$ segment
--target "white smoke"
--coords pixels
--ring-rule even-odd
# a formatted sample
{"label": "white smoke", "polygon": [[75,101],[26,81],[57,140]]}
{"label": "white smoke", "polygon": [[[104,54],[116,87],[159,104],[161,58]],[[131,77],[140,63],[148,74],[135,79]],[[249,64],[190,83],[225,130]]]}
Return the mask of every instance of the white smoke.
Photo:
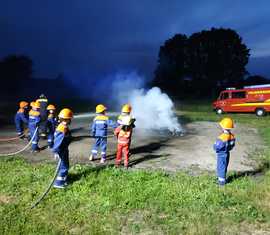
{"label": "white smoke", "polygon": [[158,87],[154,87],[148,90],[143,89],[145,79],[136,73],[132,72],[132,73],[118,75],[116,80],[112,83],[112,93],[118,104],[122,105],[129,102],[132,106],[132,114],[136,119],[136,128],[140,129],[163,130],[168,130],[172,132],[181,132],[182,129],[174,112],[174,105],[172,101],[167,94],[161,92],[161,91]]}
{"label": "white smoke", "polygon": [[181,132],[181,127],[174,112],[174,105],[172,101],[167,94],[161,92],[161,91],[158,87],[154,87],[147,91],[142,89],[138,90],[134,90],[130,93],[129,100],[132,106],[133,110],[133,114],[136,119],[136,125],[140,128],[146,129],[161,130],[166,129],[172,132]]}

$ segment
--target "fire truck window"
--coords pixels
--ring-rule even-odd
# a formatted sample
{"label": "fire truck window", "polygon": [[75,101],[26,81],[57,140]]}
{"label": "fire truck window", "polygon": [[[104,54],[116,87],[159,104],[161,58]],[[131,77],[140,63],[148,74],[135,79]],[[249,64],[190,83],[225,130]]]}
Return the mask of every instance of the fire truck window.
{"label": "fire truck window", "polygon": [[232,92],[232,98],[239,99],[241,99],[246,98],[246,92]]}
{"label": "fire truck window", "polygon": [[230,98],[229,97],[229,93],[227,92],[223,93],[222,92],[220,99],[222,100]]}

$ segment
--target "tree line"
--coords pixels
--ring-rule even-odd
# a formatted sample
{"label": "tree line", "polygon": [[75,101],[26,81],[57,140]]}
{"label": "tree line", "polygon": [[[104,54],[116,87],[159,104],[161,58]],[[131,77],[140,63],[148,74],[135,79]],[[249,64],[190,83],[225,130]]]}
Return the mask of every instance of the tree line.
{"label": "tree line", "polygon": [[177,34],[165,41],[164,45],[160,47],[158,58],[158,62],[154,76],[153,85],[159,86],[164,90],[176,96],[209,96],[214,95],[226,87],[237,87],[250,84],[254,81],[260,84],[267,83],[267,80],[262,77],[254,76],[247,79],[248,73],[246,66],[249,60],[249,55],[250,49],[243,43],[242,39],[237,32],[231,29],[213,28],[212,29],[194,33],[189,38],[184,34]]}
{"label": "tree line", "polygon": [[8,55],[0,60],[0,77],[1,81],[0,92],[0,97],[6,101],[12,101],[25,98],[27,100],[37,98],[42,92],[52,98],[73,97],[76,95],[74,88],[70,85],[62,74],[60,74],[54,78],[33,78],[33,63],[32,59],[28,56],[24,55]]}

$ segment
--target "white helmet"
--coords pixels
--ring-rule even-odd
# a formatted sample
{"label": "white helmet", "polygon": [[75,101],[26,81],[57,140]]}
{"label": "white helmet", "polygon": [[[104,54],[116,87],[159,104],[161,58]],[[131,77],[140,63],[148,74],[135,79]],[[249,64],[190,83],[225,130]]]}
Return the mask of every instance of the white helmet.
{"label": "white helmet", "polygon": [[131,125],[132,121],[131,117],[129,116],[124,116],[122,119],[122,120],[121,124],[124,125],[128,126]]}

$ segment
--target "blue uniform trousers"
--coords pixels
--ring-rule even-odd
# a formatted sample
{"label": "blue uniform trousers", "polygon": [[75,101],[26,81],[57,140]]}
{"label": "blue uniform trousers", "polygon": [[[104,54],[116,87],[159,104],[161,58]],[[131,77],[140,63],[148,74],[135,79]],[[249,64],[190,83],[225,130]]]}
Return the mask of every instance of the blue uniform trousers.
{"label": "blue uniform trousers", "polygon": [[230,153],[228,152],[226,153],[217,153],[217,172],[218,180],[219,184],[224,185],[226,182],[226,178],[227,170],[230,158]]}
{"label": "blue uniform trousers", "polygon": [[[32,150],[37,150],[39,149],[38,145],[39,137],[38,131],[36,131],[36,134],[35,131],[37,127],[36,125],[29,125],[29,128],[30,136],[32,140]],[[34,132],[35,133],[35,137],[34,134]],[[34,139],[33,137],[34,136]]]}
{"label": "blue uniform trousers", "polygon": [[68,150],[64,150],[66,151],[60,152],[59,156],[61,159],[60,167],[56,180],[55,179],[54,186],[57,187],[63,187],[67,185],[67,178],[69,167],[69,152]]}
{"label": "blue uniform trousers", "polygon": [[54,133],[55,132],[48,132],[48,136],[46,137],[48,137],[47,142],[48,140],[48,145],[51,149],[53,147]]}
{"label": "blue uniform trousers", "polygon": [[23,134],[24,133],[23,122],[21,120],[15,119],[15,124],[18,137],[19,136]]}
{"label": "blue uniform trousers", "polygon": [[96,157],[98,152],[99,148],[101,148],[101,156],[102,158],[106,158],[107,141],[107,137],[96,137],[95,140],[95,142],[92,149],[92,154],[95,158]]}

